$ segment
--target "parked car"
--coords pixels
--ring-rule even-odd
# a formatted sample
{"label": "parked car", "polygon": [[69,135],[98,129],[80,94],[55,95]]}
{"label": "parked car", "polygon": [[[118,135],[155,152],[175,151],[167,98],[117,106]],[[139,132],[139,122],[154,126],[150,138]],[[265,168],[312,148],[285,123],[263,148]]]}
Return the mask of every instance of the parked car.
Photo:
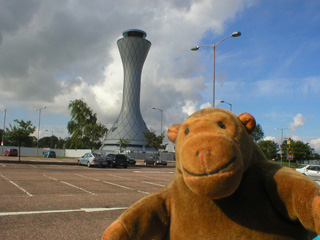
{"label": "parked car", "polygon": [[5,152],[5,156],[18,156],[18,150],[14,148],[10,149],[7,149]]}
{"label": "parked car", "polygon": [[162,160],[157,156],[153,156],[148,158],[144,161],[144,165],[161,165],[166,166],[167,164],[167,162],[163,160]]}
{"label": "parked car", "polygon": [[302,167],[296,169],[296,171],[297,171],[305,175],[314,179],[320,179],[320,165],[308,165],[304,166],[300,166]]}
{"label": "parked car", "polygon": [[135,165],[136,164],[136,160],[132,158],[127,156],[127,163],[130,164]]}
{"label": "parked car", "polygon": [[56,154],[55,151],[47,151],[43,153],[43,156],[49,158],[56,158]]}
{"label": "parked car", "polygon": [[95,166],[106,167],[107,165],[107,163],[105,157],[102,155],[103,154],[90,152],[83,155],[83,156],[78,159],[78,165],[86,165],[89,167]]}
{"label": "parked car", "polygon": [[127,158],[124,154],[109,154],[106,156],[107,166],[108,166],[112,168],[118,166],[124,166],[122,167],[126,168],[128,167]]}

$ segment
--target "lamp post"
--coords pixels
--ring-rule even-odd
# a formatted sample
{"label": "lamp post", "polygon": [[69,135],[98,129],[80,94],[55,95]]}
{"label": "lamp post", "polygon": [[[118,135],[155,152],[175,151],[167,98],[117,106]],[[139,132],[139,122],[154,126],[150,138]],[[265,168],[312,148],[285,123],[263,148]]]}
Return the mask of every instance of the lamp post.
{"label": "lamp post", "polygon": [[161,112],[161,136],[162,134],[162,120],[163,114],[163,110],[155,108],[156,107],[151,108],[154,110],[157,110]]}
{"label": "lamp post", "polygon": [[5,130],[6,116],[6,111],[8,110],[4,109],[3,108],[4,114],[4,123],[3,127],[2,140],[1,144],[2,146],[2,155],[3,153],[4,144],[5,136]]}
{"label": "lamp post", "polygon": [[232,104],[222,100],[221,99],[220,103],[225,103],[229,105],[230,106],[230,110],[232,113]]}
{"label": "lamp post", "polygon": [[281,139],[280,148],[281,152],[280,150],[281,156],[281,167],[283,163],[282,164],[283,154],[282,147],[281,147],[283,140],[283,130],[288,129],[290,128],[275,128],[275,130],[281,130]]}
{"label": "lamp post", "polygon": [[37,155],[38,157],[39,142],[40,132],[40,128],[41,114],[41,110],[46,108],[46,106],[44,106],[42,107],[37,109],[36,107],[35,111],[39,111],[39,118],[38,127],[38,131],[37,146]]}
{"label": "lamp post", "polygon": [[191,48],[192,51],[196,51],[199,50],[200,47],[212,47],[213,49],[213,93],[212,106],[215,107],[215,50],[216,46],[222,42],[223,41],[231,37],[237,37],[241,36],[241,33],[239,32],[233,32],[232,34],[228,36],[214,44],[203,45],[197,46],[193,48]]}
{"label": "lamp post", "polygon": [[51,131],[52,135],[51,136],[51,150],[53,147],[53,130],[47,130],[46,128],[46,132]]}

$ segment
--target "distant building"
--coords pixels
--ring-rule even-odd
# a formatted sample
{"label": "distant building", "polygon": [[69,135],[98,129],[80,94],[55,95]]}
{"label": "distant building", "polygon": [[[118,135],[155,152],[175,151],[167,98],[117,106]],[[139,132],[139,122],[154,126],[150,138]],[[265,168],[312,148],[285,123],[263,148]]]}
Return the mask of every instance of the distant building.
{"label": "distant building", "polygon": [[113,151],[114,150],[119,150],[119,139],[129,139],[130,143],[126,150],[137,151],[145,151],[145,142],[143,133],[148,130],[146,125],[142,117],[140,109],[140,100],[141,78],[142,68],[148,53],[151,46],[151,42],[144,38],[148,35],[144,31],[136,29],[131,29],[123,32],[123,38],[119,39],[117,42],[123,65],[124,73],[122,108],[118,117],[104,139],[101,150]]}

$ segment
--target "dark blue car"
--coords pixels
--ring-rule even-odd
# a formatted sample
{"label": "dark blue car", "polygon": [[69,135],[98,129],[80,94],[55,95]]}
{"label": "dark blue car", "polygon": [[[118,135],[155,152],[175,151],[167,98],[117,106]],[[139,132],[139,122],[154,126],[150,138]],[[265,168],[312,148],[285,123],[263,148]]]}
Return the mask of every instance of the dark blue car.
{"label": "dark blue car", "polygon": [[44,157],[51,158],[56,158],[56,154],[55,151],[46,151],[48,152],[44,152],[43,155]]}

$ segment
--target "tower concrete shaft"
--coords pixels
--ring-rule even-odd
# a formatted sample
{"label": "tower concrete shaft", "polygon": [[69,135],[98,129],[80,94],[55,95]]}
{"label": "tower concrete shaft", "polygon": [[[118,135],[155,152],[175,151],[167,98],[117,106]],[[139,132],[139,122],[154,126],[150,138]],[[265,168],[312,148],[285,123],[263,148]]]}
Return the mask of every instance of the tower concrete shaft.
{"label": "tower concrete shaft", "polygon": [[124,31],[122,36],[125,36],[117,41],[118,48],[122,59],[124,73],[123,94],[122,105],[120,113],[118,117],[109,131],[103,143],[103,150],[109,149],[118,145],[120,139],[129,139],[130,142],[129,146],[134,147],[141,148],[145,146],[144,135],[143,133],[148,130],[146,125],[142,117],[140,109],[140,101],[141,79],[142,68],[148,53],[151,46],[151,42],[145,39],[146,33],[140,30],[132,29],[133,30]]}

